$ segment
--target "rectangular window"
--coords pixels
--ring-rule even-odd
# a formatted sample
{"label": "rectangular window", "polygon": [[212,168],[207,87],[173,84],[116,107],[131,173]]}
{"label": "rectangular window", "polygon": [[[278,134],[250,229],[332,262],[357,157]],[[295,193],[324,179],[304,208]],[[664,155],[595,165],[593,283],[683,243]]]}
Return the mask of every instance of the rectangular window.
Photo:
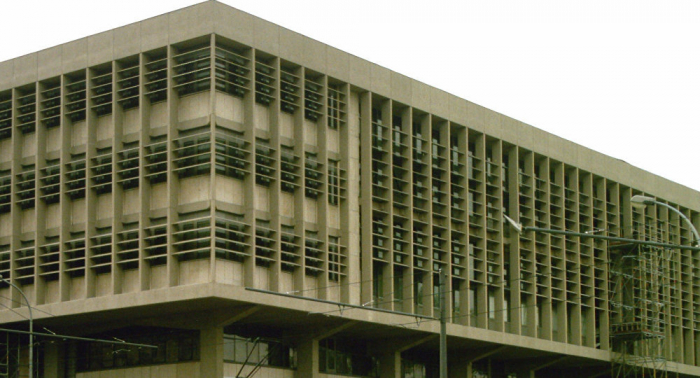
{"label": "rectangular window", "polygon": [[336,160],[328,160],[328,200],[329,204],[334,205],[339,205],[339,187],[340,183],[339,178],[339,162]]}
{"label": "rectangular window", "polygon": [[382,266],[379,264],[374,264],[373,271],[373,304],[376,308],[379,303],[383,301],[384,292],[383,291],[383,275]]}
{"label": "rectangular window", "polygon": [[422,275],[416,275],[415,277],[414,292],[414,304],[417,306],[422,306],[423,304],[423,288]]}
{"label": "rectangular window", "polygon": [[395,301],[399,303],[403,301],[404,295],[403,296],[404,282],[403,271],[400,267],[394,271],[394,297]]}
{"label": "rectangular window", "polygon": [[328,255],[328,262],[329,280],[331,281],[338,282],[341,274],[345,274],[342,268],[344,264],[342,260],[341,252],[339,242],[339,237],[335,236],[329,236]]}

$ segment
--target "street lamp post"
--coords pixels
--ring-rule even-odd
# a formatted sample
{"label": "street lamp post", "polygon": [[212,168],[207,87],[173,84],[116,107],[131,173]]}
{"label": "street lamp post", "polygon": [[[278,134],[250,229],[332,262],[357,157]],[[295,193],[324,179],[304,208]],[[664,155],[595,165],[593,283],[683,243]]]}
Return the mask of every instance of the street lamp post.
{"label": "street lamp post", "polygon": [[19,292],[25,301],[28,309],[29,315],[29,362],[28,369],[29,377],[33,378],[33,347],[34,349],[33,340],[33,320],[32,309],[29,300],[25,294],[18,286],[6,279],[0,274],[0,281],[4,282],[13,287]]}
{"label": "street lamp post", "polygon": [[680,218],[684,220],[692,231],[694,238],[692,245],[696,247],[700,247],[700,236],[697,230],[689,219],[681,212],[677,209],[665,203],[659,201],[652,197],[641,195],[634,195],[631,199],[632,205],[639,208],[643,208],[647,205],[656,205],[664,207],[678,214]]}

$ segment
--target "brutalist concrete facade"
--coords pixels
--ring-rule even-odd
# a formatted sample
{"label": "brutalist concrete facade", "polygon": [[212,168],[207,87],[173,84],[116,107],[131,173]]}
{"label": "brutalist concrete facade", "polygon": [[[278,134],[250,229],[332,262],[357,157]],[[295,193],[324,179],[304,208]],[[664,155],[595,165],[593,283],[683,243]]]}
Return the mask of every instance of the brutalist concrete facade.
{"label": "brutalist concrete facade", "polygon": [[[439,323],[438,270],[447,271],[449,377],[508,376],[615,375],[610,363],[622,352],[610,344],[630,310],[636,320],[657,316],[661,325],[655,332],[664,369],[685,376],[700,376],[700,319],[696,316],[700,298],[700,257],[690,250],[667,251],[658,275],[661,295],[645,310],[623,298],[613,264],[617,253],[604,241],[543,233],[515,234],[503,221],[504,214],[536,227],[690,245],[692,236],[687,224],[664,208],[633,209],[629,200],[633,194],[647,194],[677,208],[697,224],[700,196],[692,190],[507,117],[215,1],[208,2],[0,63],[0,274],[22,288],[32,302],[36,325],[60,334],[124,339],[159,345],[161,352],[145,352],[93,343],[52,342],[40,337],[41,375],[48,377],[146,376],[231,377],[260,363],[259,377],[331,377],[337,375],[396,377],[436,377]],[[27,310],[18,291],[2,285],[0,322],[16,329],[26,327]],[[7,338],[8,351],[19,345],[14,369],[26,365],[26,344]]]}

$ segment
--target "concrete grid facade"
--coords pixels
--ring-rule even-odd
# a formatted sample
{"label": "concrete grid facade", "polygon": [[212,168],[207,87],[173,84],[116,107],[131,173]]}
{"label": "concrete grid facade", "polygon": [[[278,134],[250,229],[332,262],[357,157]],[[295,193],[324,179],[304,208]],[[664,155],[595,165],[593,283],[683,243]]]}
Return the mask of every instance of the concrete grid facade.
{"label": "concrete grid facade", "polygon": [[[530,226],[690,245],[692,233],[676,215],[663,208],[634,209],[629,202],[633,194],[647,194],[674,206],[698,225],[700,198],[696,192],[222,4],[212,1],[0,63],[0,274],[22,288],[35,308],[36,323],[60,334],[122,339],[158,345],[160,352],[125,350],[96,343],[40,343],[38,364],[43,377],[149,376],[232,377],[261,363],[260,377],[332,377],[337,376],[436,377],[439,323],[426,317],[438,317],[438,270],[447,271],[449,377],[594,376],[615,375],[610,365],[622,352],[610,343],[626,319],[661,319],[656,333],[665,341],[652,347],[664,360],[663,370],[683,376],[700,376],[700,280],[700,255],[689,250],[665,251],[665,263],[655,264],[659,306],[633,307],[619,289],[636,270],[618,274],[613,263],[621,253],[604,241],[538,233],[514,234],[503,221],[504,214]],[[6,285],[0,287],[0,323],[23,330],[27,312],[18,292]],[[25,371],[26,345],[0,363]],[[5,355],[24,340],[3,337]]]}

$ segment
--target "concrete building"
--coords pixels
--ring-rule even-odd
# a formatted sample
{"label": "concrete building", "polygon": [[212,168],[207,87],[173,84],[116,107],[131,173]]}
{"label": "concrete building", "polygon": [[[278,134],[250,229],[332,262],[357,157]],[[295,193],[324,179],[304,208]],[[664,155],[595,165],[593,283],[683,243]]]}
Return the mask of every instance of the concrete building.
{"label": "concrete building", "polygon": [[[700,255],[694,250],[650,247],[542,232],[513,233],[502,219],[505,214],[527,226],[686,245],[693,241],[690,228],[673,212],[661,206],[634,209],[629,199],[638,193],[653,196],[700,224],[700,195],[692,190],[444,92],[215,1],[208,2],[0,63],[0,273],[29,296],[36,331],[155,345],[157,350],[38,336],[36,369],[41,377],[237,377],[257,370],[256,377],[437,377],[439,321],[438,270],[446,272],[449,377],[592,377],[642,374],[700,376]],[[9,332],[0,339],[0,375],[27,371],[27,337]],[[0,285],[0,321],[4,328],[26,330],[28,313],[18,289]]]}

